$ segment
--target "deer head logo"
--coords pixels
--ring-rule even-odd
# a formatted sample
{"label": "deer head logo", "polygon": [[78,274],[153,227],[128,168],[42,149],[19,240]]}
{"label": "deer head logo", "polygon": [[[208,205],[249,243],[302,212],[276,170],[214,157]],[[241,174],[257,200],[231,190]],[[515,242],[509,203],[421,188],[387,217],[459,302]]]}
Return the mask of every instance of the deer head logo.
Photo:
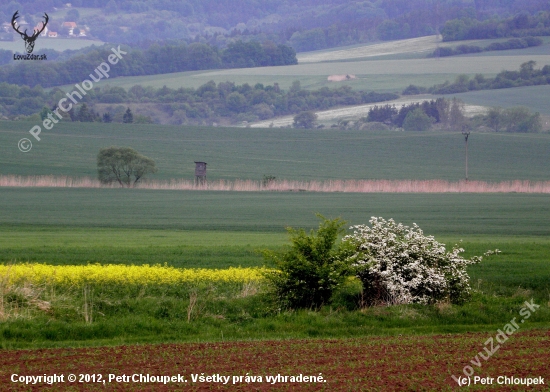
{"label": "deer head logo", "polygon": [[46,12],[44,17],[45,21],[42,24],[42,28],[38,30],[33,28],[33,34],[29,37],[26,32],[21,32],[18,27],[16,21],[18,17],[19,19],[18,11],[15,12],[12,18],[11,24],[14,30],[19,33],[25,42],[25,48],[28,54],[32,53],[34,47],[35,41],[45,28],[48,22],[49,18]]}

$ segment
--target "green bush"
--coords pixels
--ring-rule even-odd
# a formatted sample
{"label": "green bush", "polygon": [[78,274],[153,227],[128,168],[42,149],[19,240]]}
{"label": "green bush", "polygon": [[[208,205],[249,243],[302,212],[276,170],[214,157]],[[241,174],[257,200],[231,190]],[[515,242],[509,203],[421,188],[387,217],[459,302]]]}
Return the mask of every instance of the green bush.
{"label": "green bush", "polygon": [[408,112],[403,123],[403,127],[405,131],[421,131],[428,130],[431,126],[434,121],[433,117],[429,117],[421,108],[417,108]]}
{"label": "green bush", "polygon": [[290,248],[283,252],[264,251],[264,257],[275,265],[275,270],[265,274],[272,292],[281,308],[308,308],[317,309],[329,302],[334,291],[343,284],[350,271],[349,265],[346,260],[350,254],[349,245],[336,245],[337,237],[344,232],[342,226],[346,223],[340,219],[328,220],[320,216],[322,220],[317,231],[313,230],[308,234],[302,229],[288,228],[291,244]]}

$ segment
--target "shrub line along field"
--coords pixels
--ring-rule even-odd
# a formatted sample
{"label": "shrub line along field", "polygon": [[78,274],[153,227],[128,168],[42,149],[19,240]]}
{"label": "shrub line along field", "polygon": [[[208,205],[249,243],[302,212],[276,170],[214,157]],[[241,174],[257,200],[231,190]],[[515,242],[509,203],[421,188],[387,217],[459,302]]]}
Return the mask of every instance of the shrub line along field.
{"label": "shrub line along field", "polygon": [[[550,193],[550,181],[543,182],[537,181],[524,181],[520,180],[496,182],[472,181],[465,180],[454,182],[439,180],[353,180],[305,181],[272,180],[266,181],[241,180],[229,181],[220,180],[198,185],[193,181],[182,179],[173,179],[168,181],[145,180],[134,187],[141,189],[160,190],[210,191],[252,192],[273,191],[329,192],[358,193],[536,193],[545,194]],[[103,184],[97,180],[86,177],[81,178],[46,176],[28,177],[0,175],[0,187],[45,188],[118,188],[122,187],[117,183]]]}

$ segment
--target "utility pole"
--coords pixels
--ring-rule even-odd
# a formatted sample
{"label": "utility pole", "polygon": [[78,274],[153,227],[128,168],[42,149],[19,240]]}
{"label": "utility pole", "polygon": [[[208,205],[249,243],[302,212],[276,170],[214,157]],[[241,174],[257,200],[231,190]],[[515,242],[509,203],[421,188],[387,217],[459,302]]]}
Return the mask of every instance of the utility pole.
{"label": "utility pole", "polygon": [[471,132],[463,130],[466,129],[463,127],[462,135],[464,135],[465,139],[465,176],[467,182],[468,180],[468,138]]}
{"label": "utility pole", "polygon": [[440,58],[440,49],[439,42],[440,38],[439,19],[439,6],[440,0],[437,0],[435,13],[436,13],[435,17],[435,21],[436,27],[435,25],[436,35],[436,59],[439,60]]}

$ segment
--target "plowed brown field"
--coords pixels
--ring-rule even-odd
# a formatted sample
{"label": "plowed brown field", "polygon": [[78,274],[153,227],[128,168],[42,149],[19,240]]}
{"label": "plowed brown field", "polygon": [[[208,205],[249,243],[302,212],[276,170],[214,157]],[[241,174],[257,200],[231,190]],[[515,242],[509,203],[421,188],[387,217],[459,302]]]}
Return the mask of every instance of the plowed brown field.
{"label": "plowed brown field", "polygon": [[[461,388],[472,390],[549,390],[550,374],[550,330],[535,330],[515,333],[487,360],[479,358],[481,366],[474,365],[476,354],[482,352],[487,339],[497,333],[475,333],[426,336],[368,337],[358,339],[270,341],[168,344],[68,349],[56,349],[4,351],[0,358],[0,388],[4,391],[78,391],[82,390],[149,391],[336,391],[443,391],[460,389],[451,376],[464,376],[462,369],[468,364],[475,370],[474,376],[494,377],[493,386],[479,385]],[[157,376],[173,376],[180,375],[187,381],[161,383],[108,380],[109,374],[130,377],[134,374]],[[13,373],[19,376],[64,375],[64,382],[49,385],[42,382],[32,385],[10,381]],[[545,385],[527,387],[523,385],[509,386],[496,384],[498,376],[544,378]],[[324,381],[311,383],[268,382],[265,376],[318,376],[321,372]],[[193,382],[193,374],[208,376],[230,376],[227,384],[213,380],[206,382]],[[79,374],[102,375],[101,382],[78,383]],[[261,381],[245,382],[247,376],[263,377]],[[68,374],[75,374],[78,382],[67,382]],[[233,384],[233,376],[243,376],[242,381],[238,378]]]}

